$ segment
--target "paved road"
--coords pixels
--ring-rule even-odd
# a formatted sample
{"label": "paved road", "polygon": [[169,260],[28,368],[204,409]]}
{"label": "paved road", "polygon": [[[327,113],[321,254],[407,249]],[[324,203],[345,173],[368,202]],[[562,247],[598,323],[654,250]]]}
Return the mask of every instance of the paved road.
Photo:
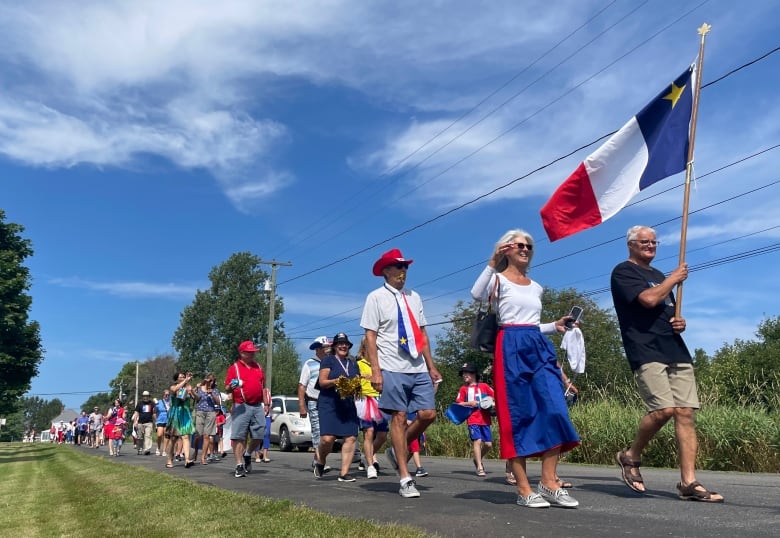
{"label": "paved road", "polygon": [[[633,493],[620,480],[617,466],[584,466],[561,464],[560,475],[575,483],[570,492],[580,503],[579,509],[528,509],[517,506],[515,488],[504,483],[503,461],[486,461],[487,478],[476,478],[471,460],[424,457],[424,464],[431,476],[417,480],[421,499],[403,499],[398,494],[398,480],[384,464],[378,480],[368,480],[352,466],[358,480],[353,483],[338,483],[335,471],[316,481],[310,469],[311,454],[271,452],[271,463],[255,463],[252,475],[238,479],[232,476],[234,466],[231,454],[220,463],[186,469],[181,462],[173,469],[164,469],[164,457],[138,456],[131,452],[112,459],[118,464],[137,465],[201,483],[236,491],[292,500],[320,511],[353,517],[408,524],[442,536],[481,537],[503,536],[600,538],[618,536],[647,537],[777,537],[780,533],[780,475],[712,472],[698,472],[699,481],[727,497],[723,505],[678,500],[674,486],[680,478],[675,470],[642,468],[650,492],[646,497]],[[532,460],[527,467],[533,484],[539,480],[540,464]],[[82,449],[108,458],[105,450]],[[327,462],[337,468],[339,456],[333,455]]]}

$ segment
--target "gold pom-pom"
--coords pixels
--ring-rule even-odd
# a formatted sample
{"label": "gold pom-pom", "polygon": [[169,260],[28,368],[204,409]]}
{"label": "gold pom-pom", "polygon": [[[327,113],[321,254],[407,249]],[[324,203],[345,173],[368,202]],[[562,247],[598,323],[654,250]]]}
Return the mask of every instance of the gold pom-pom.
{"label": "gold pom-pom", "polygon": [[336,389],[342,399],[352,397],[356,399],[362,398],[362,384],[359,377],[348,378],[342,375],[337,378],[335,382]]}

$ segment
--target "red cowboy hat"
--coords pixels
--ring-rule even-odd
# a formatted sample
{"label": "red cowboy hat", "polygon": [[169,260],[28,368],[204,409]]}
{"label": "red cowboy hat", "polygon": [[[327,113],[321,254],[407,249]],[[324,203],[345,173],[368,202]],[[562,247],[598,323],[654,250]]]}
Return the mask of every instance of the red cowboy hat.
{"label": "red cowboy hat", "polygon": [[404,263],[409,264],[413,263],[413,259],[405,259],[399,249],[392,249],[384,253],[373,265],[373,274],[376,276],[382,276],[383,269],[390,265],[397,263]]}

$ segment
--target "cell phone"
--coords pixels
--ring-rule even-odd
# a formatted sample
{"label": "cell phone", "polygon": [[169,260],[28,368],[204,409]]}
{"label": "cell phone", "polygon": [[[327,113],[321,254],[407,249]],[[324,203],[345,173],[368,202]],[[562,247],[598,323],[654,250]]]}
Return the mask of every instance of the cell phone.
{"label": "cell phone", "polygon": [[573,306],[568,317],[573,318],[565,322],[565,326],[568,330],[574,328],[574,324],[580,320],[582,316],[583,312],[582,308],[578,306]]}

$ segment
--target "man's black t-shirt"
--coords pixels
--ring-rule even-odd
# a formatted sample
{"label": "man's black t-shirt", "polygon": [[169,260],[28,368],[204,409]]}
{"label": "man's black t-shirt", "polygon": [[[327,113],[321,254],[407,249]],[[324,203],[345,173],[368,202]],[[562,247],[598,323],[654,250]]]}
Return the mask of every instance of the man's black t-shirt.
{"label": "man's black t-shirt", "polygon": [[691,356],[681,336],[673,331],[670,321],[674,314],[674,296],[670,293],[660,305],[648,309],[639,303],[638,296],[644,290],[660,284],[665,278],[664,274],[655,268],[645,268],[628,261],[616,265],[611,276],[611,288],[614,306],[618,317],[624,348],[631,368],[635,370],[644,364],[652,362],[669,363],[692,363]]}
{"label": "man's black t-shirt", "polygon": [[154,403],[151,401],[142,401],[136,406],[135,410],[139,414],[138,422],[142,424],[152,422],[154,419],[153,412],[154,414]]}

